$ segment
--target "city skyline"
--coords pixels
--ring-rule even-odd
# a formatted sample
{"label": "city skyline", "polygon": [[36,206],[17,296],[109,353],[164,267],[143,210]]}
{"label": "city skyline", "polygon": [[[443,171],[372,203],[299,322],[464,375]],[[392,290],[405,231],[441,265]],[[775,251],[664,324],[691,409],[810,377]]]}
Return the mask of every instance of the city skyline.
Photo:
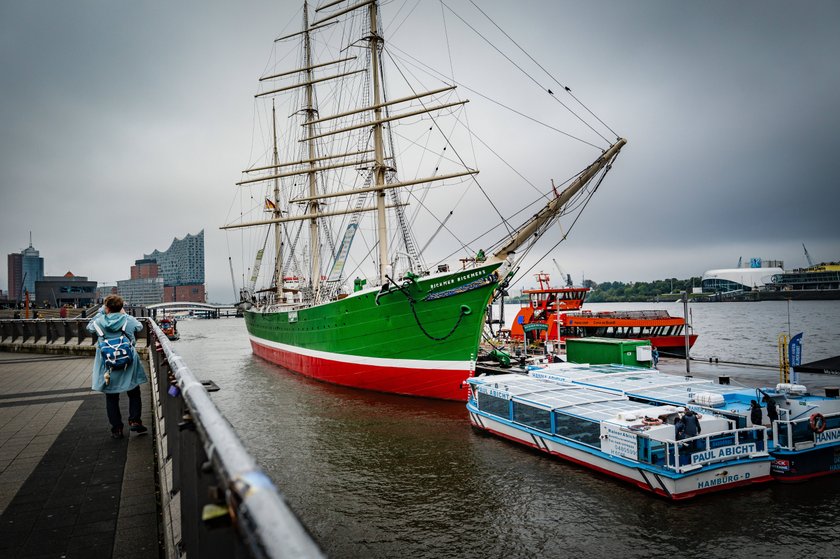
{"label": "city skyline", "polygon": [[[482,9],[629,142],[621,157],[566,241],[532,271],[556,272],[552,258],[576,281],[640,281],[698,276],[708,269],[734,267],[740,258],[782,259],[788,269],[806,266],[803,242],[815,262],[839,260],[840,232],[835,228],[840,170],[832,162],[833,135],[840,122],[834,98],[840,84],[834,53],[840,52],[840,4],[816,0],[805,7],[781,1],[712,2],[681,4],[652,0],[630,3],[607,0],[587,2],[481,2]],[[233,301],[230,265],[240,286],[254,255],[238,236],[217,230],[239,211],[236,182],[248,161],[257,79],[265,68],[275,38],[300,26],[300,12],[278,2],[184,2],[161,9],[150,4],[112,5],[82,1],[72,6],[6,2],[0,9],[0,30],[10,48],[0,50],[0,67],[7,78],[0,86],[0,182],[3,186],[0,214],[0,249],[7,254],[23,249],[30,229],[51,276],[71,271],[113,285],[149,246],[162,246],[180,231],[206,230],[206,283],[210,301]],[[467,27],[440,4],[411,2],[383,4],[385,16],[399,16],[385,31],[395,48],[423,55],[435,49],[424,32],[446,16],[453,74],[460,80],[473,67],[499,68],[508,64],[490,49],[458,48]],[[531,154],[521,154],[520,141],[498,131],[499,152],[522,156],[528,179],[547,192],[558,171],[550,164],[578,148],[560,136]],[[451,0],[446,6],[489,34],[493,27],[465,1]],[[521,188],[521,184],[482,170],[482,181],[499,192]],[[6,261],[1,260],[0,289],[8,291]],[[511,193],[501,209],[511,215],[517,205]],[[548,248],[566,232],[565,226],[546,239]],[[408,13],[421,19],[420,26],[402,25]],[[481,219],[462,207],[460,220]],[[560,124],[561,111],[543,117]],[[534,285],[530,274],[514,287]],[[509,102],[504,87],[491,92]],[[477,109],[479,98],[463,91]]]}
{"label": "city skyline", "polygon": [[[92,278],[100,288],[123,286],[126,290],[125,296],[130,299],[135,290],[131,283],[142,278],[151,278],[159,281],[159,299],[150,302],[157,303],[169,300],[204,300],[204,230],[194,234],[187,233],[180,238],[174,237],[168,247],[163,251],[156,249],[138,259],[134,259],[126,276],[113,282],[105,282]],[[40,251],[34,248],[30,231],[30,246],[18,253],[9,253],[7,258],[10,270],[13,262],[17,262],[15,274],[19,273],[21,277],[15,278],[18,284],[36,263],[40,268],[40,274],[36,277],[26,279],[26,284],[22,286],[20,294],[10,290],[7,295],[10,300],[21,298],[25,289],[34,297],[36,291],[35,282],[46,280],[53,280],[70,276],[80,277],[78,270],[74,273],[71,269],[59,274],[44,273],[48,259],[40,256]],[[138,274],[137,270],[139,263],[146,264],[145,270]],[[153,273],[149,274],[151,264],[154,268]],[[11,270],[7,276],[11,284]],[[80,278],[86,280],[87,276]]]}

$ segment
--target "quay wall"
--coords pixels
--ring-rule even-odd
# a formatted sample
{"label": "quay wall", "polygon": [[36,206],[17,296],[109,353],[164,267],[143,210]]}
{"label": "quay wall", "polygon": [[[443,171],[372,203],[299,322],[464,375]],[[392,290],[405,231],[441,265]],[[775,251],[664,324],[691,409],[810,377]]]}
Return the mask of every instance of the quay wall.
{"label": "quay wall", "polygon": [[[90,318],[75,318],[73,319],[10,319],[0,320],[0,351],[82,356],[91,357],[95,355],[97,337],[85,330]],[[148,357],[148,346],[150,335],[148,323],[141,319],[142,330],[136,335],[137,341],[136,349],[144,359]]]}

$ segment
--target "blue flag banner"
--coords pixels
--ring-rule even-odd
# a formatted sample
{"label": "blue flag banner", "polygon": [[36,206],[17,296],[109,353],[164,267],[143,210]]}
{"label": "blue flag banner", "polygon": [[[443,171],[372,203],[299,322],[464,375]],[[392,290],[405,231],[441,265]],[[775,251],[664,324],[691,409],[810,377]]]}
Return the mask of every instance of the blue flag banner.
{"label": "blue flag banner", "polygon": [[801,365],[801,346],[803,333],[799,333],[791,338],[789,345],[789,363],[791,367],[793,367]]}

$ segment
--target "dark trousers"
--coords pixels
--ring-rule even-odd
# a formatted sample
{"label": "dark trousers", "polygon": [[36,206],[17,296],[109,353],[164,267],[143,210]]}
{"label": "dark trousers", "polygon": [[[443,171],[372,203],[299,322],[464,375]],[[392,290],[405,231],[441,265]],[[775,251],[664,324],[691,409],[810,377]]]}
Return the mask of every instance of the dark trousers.
{"label": "dark trousers", "polygon": [[[119,405],[119,393],[106,393],[106,408],[109,422],[111,425],[112,429],[123,428],[122,417]],[[126,392],[129,402],[129,422],[141,422],[141,394],[139,384],[138,386]]]}

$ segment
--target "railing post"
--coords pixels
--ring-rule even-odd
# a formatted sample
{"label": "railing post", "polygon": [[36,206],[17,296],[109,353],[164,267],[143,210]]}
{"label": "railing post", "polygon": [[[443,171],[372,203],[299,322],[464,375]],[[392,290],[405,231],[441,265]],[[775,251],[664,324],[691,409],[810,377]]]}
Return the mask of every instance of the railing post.
{"label": "railing post", "polygon": [[[167,437],[167,458],[177,465],[180,461],[180,441],[181,433],[178,426],[184,414],[184,407],[179,392],[173,396],[170,391],[173,387],[178,388],[168,361],[164,360],[159,372],[163,386],[162,390],[164,422],[164,426]],[[172,490],[173,494],[181,490],[180,471],[178,467],[173,467],[172,478]]]}
{"label": "railing post", "polygon": [[[187,414],[179,425],[180,433],[180,475],[182,487],[180,494],[180,500],[182,535],[182,546],[188,558],[219,558],[226,559],[235,555],[236,545],[236,537],[224,500],[224,489],[218,487],[213,471],[191,417]],[[208,520],[204,519],[204,507],[208,507]],[[221,507],[222,514],[215,516],[216,507]],[[216,523],[220,524],[216,527],[212,527]]]}

